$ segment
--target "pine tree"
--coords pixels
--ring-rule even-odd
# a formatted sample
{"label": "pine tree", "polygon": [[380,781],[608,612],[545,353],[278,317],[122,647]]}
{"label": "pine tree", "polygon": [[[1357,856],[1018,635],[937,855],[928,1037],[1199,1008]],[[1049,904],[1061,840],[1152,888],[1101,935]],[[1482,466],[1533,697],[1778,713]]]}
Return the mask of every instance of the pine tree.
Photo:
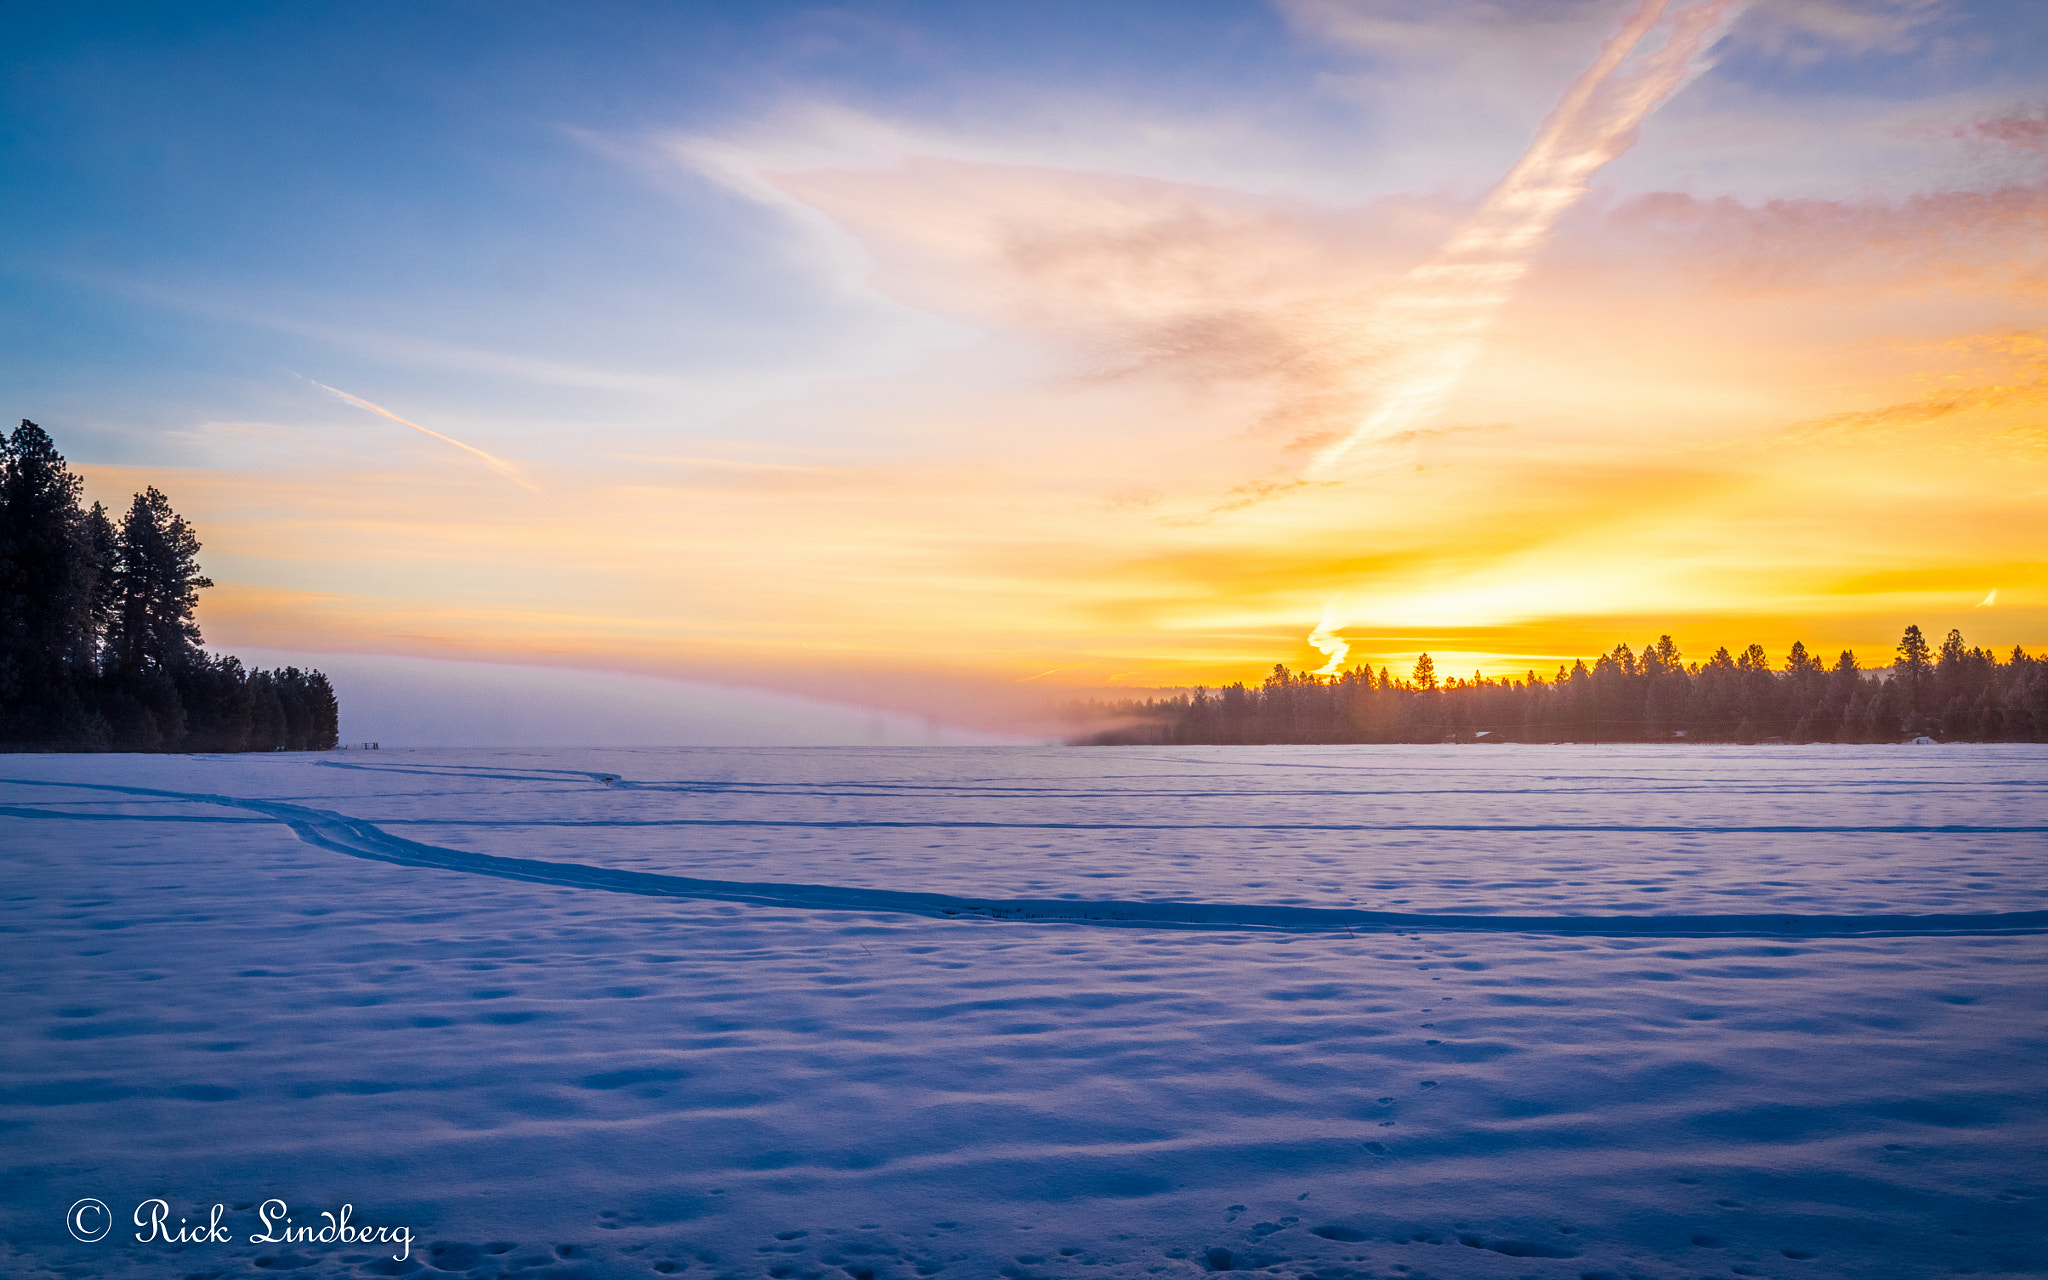
{"label": "pine tree", "polygon": [[94,580],[89,610],[91,618],[92,642],[95,664],[100,660],[103,643],[112,630],[115,612],[115,570],[119,556],[119,535],[104,505],[96,501],[85,515],[85,531],[94,570]]}
{"label": "pine tree", "polygon": [[1927,685],[1931,667],[1929,647],[1917,623],[1907,627],[1897,648],[1898,656],[1894,664],[1895,677],[1899,682],[1904,701],[1903,713],[1919,712],[1929,692]]}
{"label": "pine tree", "polygon": [[118,527],[101,504],[80,510],[81,484],[42,429],[26,419],[15,433],[0,433],[0,745],[68,749],[180,750],[326,749],[338,738],[338,705],[330,682],[318,671],[247,672],[235,658],[215,658],[199,648],[200,634],[194,620],[198,591],[213,584],[199,573],[197,535],[153,486],[137,496]]}
{"label": "pine tree", "polygon": [[1820,659],[1810,654],[1802,642],[1796,640],[1788,653],[1784,669],[1788,672],[1796,675],[1817,674],[1825,670]]}
{"label": "pine tree", "polygon": [[331,750],[338,741],[338,699],[327,677],[322,672],[315,670],[306,674],[305,700],[310,709],[311,718],[306,737],[306,750]]}
{"label": "pine tree", "polygon": [[1852,650],[1842,650],[1828,677],[1827,700],[1836,717],[1838,732],[1850,722],[1845,709],[1857,697],[1863,681],[1858,662]]}
{"label": "pine tree", "polygon": [[120,528],[112,610],[113,624],[108,645],[114,669],[124,673],[178,669],[196,654],[201,636],[193,617],[198,601],[198,591],[214,584],[199,573],[197,554],[202,545],[190,525],[173,511],[166,496],[152,485],[136,497]]}
{"label": "pine tree", "polygon": [[0,437],[0,738],[21,740],[90,739],[94,734],[85,700],[94,672],[98,632],[94,610],[100,570],[94,547],[94,530],[78,503],[83,482],[70,471],[48,434],[25,418],[11,437]]}

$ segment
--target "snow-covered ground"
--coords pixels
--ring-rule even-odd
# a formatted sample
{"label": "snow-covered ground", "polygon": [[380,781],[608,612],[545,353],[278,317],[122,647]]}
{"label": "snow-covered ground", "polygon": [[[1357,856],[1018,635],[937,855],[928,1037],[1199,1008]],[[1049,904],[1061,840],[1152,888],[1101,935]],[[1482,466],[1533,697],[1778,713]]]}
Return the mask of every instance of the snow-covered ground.
{"label": "snow-covered ground", "polygon": [[[385,1275],[868,1277],[1178,1276],[1238,1269],[1292,1277],[1934,1276],[2048,1271],[2048,752],[2036,746],[1910,748],[1042,748],[425,751],[253,757],[0,757],[0,1272],[10,1276]],[[270,1198],[301,1228],[352,1205],[352,1225],[410,1230],[411,1246],[249,1241]],[[199,1235],[218,1201],[227,1242],[136,1242],[135,1208],[156,1197]],[[109,1206],[107,1238],[73,1240],[66,1213],[86,1196]]]}

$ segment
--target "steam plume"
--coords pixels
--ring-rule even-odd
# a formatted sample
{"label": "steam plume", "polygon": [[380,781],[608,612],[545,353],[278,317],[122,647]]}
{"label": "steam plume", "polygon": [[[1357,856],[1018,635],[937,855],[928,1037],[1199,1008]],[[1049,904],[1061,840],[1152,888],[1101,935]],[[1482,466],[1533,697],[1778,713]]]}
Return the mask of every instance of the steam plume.
{"label": "steam plume", "polygon": [[473,446],[403,418],[376,404],[314,380],[308,379],[315,386],[345,401],[470,453],[480,459],[494,471],[528,489],[536,492],[538,488],[522,478],[512,464]]}
{"label": "steam plume", "polygon": [[1375,337],[1392,348],[1376,370],[1374,406],[1349,435],[1322,450],[1306,470],[1311,477],[1327,476],[1360,443],[1428,425],[1477,355],[1485,330],[1529,265],[1544,236],[1586,192],[1593,173],[1632,146],[1642,120],[1701,68],[1699,53],[1742,0],[1702,0],[1676,13],[1664,43],[1624,73],[1622,68],[1663,18],[1671,0],[1645,0],[1642,6],[1605,45],[1594,63],[1565,94],[1522,157],[1471,218],[1429,261],[1413,269],[1381,302],[1371,324]]}
{"label": "steam plume", "polygon": [[1313,674],[1330,675],[1338,673],[1349,650],[1349,643],[1336,634],[1336,629],[1345,624],[1338,610],[1338,600],[1334,599],[1326,606],[1322,622],[1308,637],[1308,643],[1323,653],[1328,661]]}

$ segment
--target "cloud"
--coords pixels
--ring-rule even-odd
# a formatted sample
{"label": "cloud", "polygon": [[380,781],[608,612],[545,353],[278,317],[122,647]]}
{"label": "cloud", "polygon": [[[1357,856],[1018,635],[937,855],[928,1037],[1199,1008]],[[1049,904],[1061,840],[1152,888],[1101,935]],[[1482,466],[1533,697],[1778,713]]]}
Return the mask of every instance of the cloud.
{"label": "cloud", "polygon": [[1385,0],[1284,0],[1279,7],[1298,32],[1328,47],[1315,84],[1322,94],[1343,104],[1356,120],[1352,146],[1362,152],[1359,177],[1377,183],[1376,191],[1453,191],[1476,197],[1492,186],[1525,147],[1559,95],[1585,69],[1632,5],[1608,0],[1564,0],[1534,6],[1478,0],[1448,0],[1444,3],[1390,3]]}
{"label": "cloud", "polygon": [[[755,403],[708,441],[679,429],[591,439],[550,469],[546,500],[507,490],[480,467],[410,475],[361,457],[292,475],[172,477],[208,540],[210,637],[424,655],[605,666],[816,692],[855,687],[884,704],[999,718],[1082,685],[1211,682],[1334,656],[1581,654],[1693,622],[1701,643],[1848,640],[1897,630],[1889,610],[1970,604],[1999,582],[1984,628],[2026,627],[2045,580],[2009,548],[2048,543],[2039,501],[2048,442],[2031,346],[2043,264],[2044,187],[2025,183],[1874,199],[1719,199],[1713,186],[1572,204],[1641,114],[1616,111],[1545,182],[1502,187],[1542,216],[1475,221],[1479,168],[1455,156],[1407,195],[1311,197],[1394,182],[1377,169],[1388,119],[1362,119],[1355,147],[1320,151],[1321,182],[1199,181],[1100,147],[892,125],[845,111],[795,109],[735,138],[646,143],[683,182],[710,171],[782,220],[789,259],[813,267],[815,295],[857,317],[911,317],[950,339]],[[1298,3],[1296,23],[1354,21],[1339,57],[1404,86],[1435,64],[1451,70],[1403,110],[1434,112],[1494,66],[1509,80],[1485,137],[1497,179],[1624,9],[1616,4],[1457,6],[1448,32],[1421,21],[1425,9]],[[1447,265],[1513,266],[1485,349],[1431,418],[1360,445],[1342,482],[1302,482],[1302,463],[1350,430],[1411,339],[1380,305],[1464,227],[1500,247]],[[1925,125],[1930,149],[2027,148],[2024,111],[1948,102]],[[1399,144],[1415,156],[1468,123],[1446,116]],[[1119,117],[1100,129],[1133,155],[1144,145]],[[1843,31],[1830,48],[1877,47],[1878,34]]]}
{"label": "cloud", "polygon": [[1071,329],[1169,333],[1192,317],[1283,309],[1319,292],[1341,293],[1387,275],[1405,248],[1442,226],[1446,213],[1409,201],[1344,212],[1181,183],[1042,167],[914,157],[884,169],[835,168],[775,174],[768,178],[779,191],[854,234],[872,256],[873,278],[895,296],[970,318],[1060,333]]}
{"label": "cloud", "polygon": [[1953,16],[1954,9],[1949,0],[1774,0],[1754,8],[1734,35],[1742,43],[1799,68],[1811,66],[1833,57],[1859,57],[1875,54],[1899,55],[1912,52],[1927,45],[1931,30]]}
{"label": "cloud", "polygon": [[[1403,336],[1373,320],[1374,305],[1469,216],[1472,207],[1447,198],[1392,197],[1347,207],[1159,179],[967,158],[905,154],[918,140],[892,134],[889,146],[820,168],[755,169],[759,184],[857,249],[865,286],[982,331],[980,347],[946,358],[947,373],[875,380],[833,411],[844,422],[851,403],[894,430],[927,419],[931,435],[996,457],[1013,441],[1051,464],[1086,449],[1102,482],[1097,499],[1144,490],[1143,511],[1161,523],[1186,525],[1295,499],[1290,472],[1308,452],[1356,426],[1359,401],[1382,377]],[[1648,435],[1685,429],[1745,397],[1760,408],[1776,393],[1757,380],[1714,371],[1714,361],[1776,360],[1829,345],[1827,308],[1881,294],[1910,304],[1931,288],[2020,292],[2037,287],[2041,188],[1944,192],[1900,200],[1752,202],[1671,193],[1587,209],[1561,223],[1563,236],[1532,261],[1529,292],[1450,412],[1468,421],[1529,422],[1547,399],[1527,393],[1533,376],[1566,388],[1575,379],[1636,379],[1666,417],[1630,427]],[[1574,333],[1605,335],[1622,348],[1661,343],[1656,353],[1625,362],[1536,355],[1531,345]],[[1427,427],[1389,431],[1375,474],[1440,443]],[[1795,320],[1781,308],[1734,319],[1756,294],[1803,298],[1814,311]],[[1695,383],[1672,379],[1674,356],[1699,368]],[[1827,410],[1792,397],[1778,418]]]}
{"label": "cloud", "polygon": [[1783,431],[1782,439],[1806,444],[1907,445],[1927,453],[1987,450],[1994,454],[2041,454],[2048,443],[2040,423],[2023,420],[2048,412],[2048,379],[2037,366],[2035,375],[2018,382],[1951,389],[1912,401],[1834,414],[1796,424]]}
{"label": "cloud", "polygon": [[1359,362],[1371,356],[1374,338],[1358,333],[1357,315],[1398,273],[1455,225],[1457,207],[1433,200],[1391,199],[1347,211],[1160,180],[940,159],[918,159],[884,170],[833,169],[771,176],[778,189],[857,237],[870,255],[872,283],[894,298],[1041,346],[1064,362],[1065,376],[1093,383],[1159,378],[1199,388],[1234,382],[1259,387],[1267,399],[1244,428],[1281,437],[1327,431]]}
{"label": "cloud", "polygon": [[2048,181],[1984,191],[1931,192],[1898,199],[1835,200],[1791,199],[1753,203],[1675,193],[1652,194],[1627,201],[1582,234],[1600,238],[1599,252],[1608,257],[1655,258],[1725,288],[1754,292],[1831,289],[1897,291],[1944,287],[2036,298],[2048,296]]}
{"label": "cloud", "polygon": [[1367,53],[1422,59],[1437,63],[1469,61],[1484,37],[1498,44],[1537,43],[1537,38],[1611,28],[1617,5],[1611,0],[1555,0],[1540,6],[1516,6],[1492,0],[1281,0],[1279,7],[1292,23],[1304,31]]}
{"label": "cloud", "polygon": [[1955,136],[1980,138],[2027,150],[2048,149],[2048,120],[2037,116],[2009,115],[1977,120],[1955,130]]}

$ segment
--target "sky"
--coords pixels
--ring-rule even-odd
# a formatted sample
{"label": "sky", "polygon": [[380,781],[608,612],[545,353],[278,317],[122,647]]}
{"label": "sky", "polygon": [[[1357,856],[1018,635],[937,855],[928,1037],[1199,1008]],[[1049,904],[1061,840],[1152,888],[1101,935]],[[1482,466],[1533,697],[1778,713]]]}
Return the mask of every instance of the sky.
{"label": "sky", "polygon": [[802,742],[1043,729],[1045,707],[1073,698],[1258,678],[1276,662],[1516,673],[1671,634],[1690,658],[1755,642],[1886,661],[1905,624],[1999,648],[2048,642],[2048,8],[2031,0],[1508,0],[1050,3],[17,5],[0,18],[0,411],[38,421],[110,506],[153,482],[201,533],[207,645],[343,671],[344,734],[480,741],[566,731],[500,714],[507,700],[586,711],[576,740],[760,740],[782,724]]}

